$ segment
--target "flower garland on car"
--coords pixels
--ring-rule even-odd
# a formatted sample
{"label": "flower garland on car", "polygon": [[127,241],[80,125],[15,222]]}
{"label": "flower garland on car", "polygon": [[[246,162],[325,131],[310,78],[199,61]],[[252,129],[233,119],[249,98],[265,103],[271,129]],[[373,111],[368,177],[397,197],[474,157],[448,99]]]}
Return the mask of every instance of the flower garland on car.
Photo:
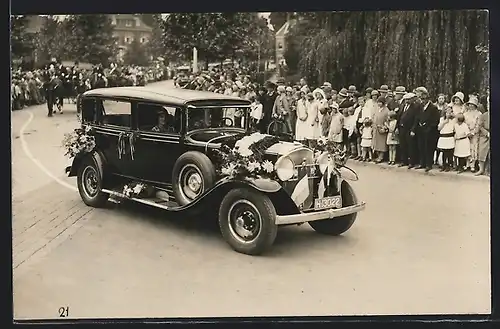
{"label": "flower garland on car", "polygon": [[73,158],[82,153],[88,153],[93,151],[96,145],[95,138],[93,135],[93,130],[89,125],[84,128],[77,128],[71,133],[66,133],[63,138],[62,145],[66,149],[65,156]]}
{"label": "flower garland on car", "polygon": [[227,141],[220,149],[213,150],[214,154],[217,160],[218,165],[216,169],[218,176],[229,176],[235,178],[265,178],[276,179],[277,176],[275,172],[274,165],[271,161],[264,159],[265,151],[271,146],[280,142],[279,137],[266,135],[259,133],[244,136],[240,139],[236,136],[236,140],[233,148],[230,147],[231,143]]}

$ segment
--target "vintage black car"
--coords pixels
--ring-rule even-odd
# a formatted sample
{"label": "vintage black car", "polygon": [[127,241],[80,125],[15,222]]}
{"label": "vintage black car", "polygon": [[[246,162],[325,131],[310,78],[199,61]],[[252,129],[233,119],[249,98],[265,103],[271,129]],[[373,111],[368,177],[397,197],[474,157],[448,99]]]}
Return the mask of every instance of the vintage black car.
{"label": "vintage black car", "polygon": [[[280,141],[267,149],[264,155],[274,166],[278,178],[246,177],[221,176],[217,168],[216,150],[221,149],[226,142],[234,146],[235,136],[248,136],[249,101],[215,93],[182,89],[156,89],[152,87],[116,87],[86,91],[78,103],[81,113],[82,127],[92,131],[96,146],[94,151],[77,155],[66,171],[69,176],[77,176],[77,185],[82,199],[89,206],[100,207],[106,204],[110,196],[128,199],[175,213],[199,214],[209,219],[211,211],[217,216],[222,236],[235,251],[255,255],[264,252],[275,240],[278,226],[308,223],[317,232],[332,235],[340,235],[352,226],[359,211],[364,209],[366,203],[358,201],[352,188],[336,168],[326,180],[321,167],[328,165],[328,156],[321,156],[319,161],[312,150],[298,142]],[[140,182],[148,186],[147,193],[131,196],[124,193],[124,185]],[[243,111],[243,119],[236,121],[230,114],[236,109]],[[307,191],[297,203],[297,189],[300,184]],[[308,174],[299,179],[298,175],[305,170]],[[320,184],[324,186],[322,193],[317,192]]]}

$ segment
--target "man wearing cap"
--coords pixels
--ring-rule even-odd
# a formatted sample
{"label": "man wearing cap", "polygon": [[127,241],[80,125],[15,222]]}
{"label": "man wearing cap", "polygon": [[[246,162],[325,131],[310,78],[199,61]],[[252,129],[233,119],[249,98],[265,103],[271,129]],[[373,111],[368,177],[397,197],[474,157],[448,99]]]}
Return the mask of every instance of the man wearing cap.
{"label": "man wearing cap", "polygon": [[395,88],[394,96],[394,100],[396,104],[396,108],[394,110],[397,112],[402,108],[403,104],[403,97],[406,93],[406,90],[404,86],[399,86]]}
{"label": "man wearing cap", "polygon": [[350,107],[354,106],[354,103],[351,99],[350,101],[348,91],[346,88],[342,88],[338,95],[338,101],[339,109],[349,108]]}
{"label": "man wearing cap", "polygon": [[418,92],[420,93],[421,105],[421,110],[417,115],[413,131],[417,139],[419,156],[420,160],[420,166],[416,169],[423,169],[427,172],[432,169],[435,149],[437,144],[436,141],[439,136],[437,128],[440,118],[440,113],[436,106],[430,101],[428,90],[424,87],[418,87]]}
{"label": "man wearing cap", "polygon": [[383,85],[379,88],[378,92],[379,90],[380,96],[381,96],[386,98],[389,91],[390,91],[388,85]]}
{"label": "man wearing cap", "polygon": [[348,88],[347,92],[349,96],[349,100],[353,102],[354,104],[355,102],[354,96],[356,92],[357,94],[357,91],[356,86],[352,85],[351,84]]}
{"label": "man wearing cap", "polygon": [[413,93],[406,93],[403,97],[404,103],[403,101],[402,107],[398,112],[398,121],[397,126],[398,126],[400,141],[400,153],[401,155],[400,160],[401,162],[399,166],[408,166],[409,169],[413,168],[418,162],[417,155],[417,147],[415,138],[411,134],[419,108],[415,102],[416,95]]}

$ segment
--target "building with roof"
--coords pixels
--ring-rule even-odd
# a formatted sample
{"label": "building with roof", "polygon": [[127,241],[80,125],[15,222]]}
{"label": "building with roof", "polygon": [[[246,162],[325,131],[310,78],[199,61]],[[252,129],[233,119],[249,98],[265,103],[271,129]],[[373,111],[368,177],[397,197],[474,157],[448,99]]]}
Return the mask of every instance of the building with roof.
{"label": "building with roof", "polygon": [[276,64],[283,63],[284,59],[284,55],[286,51],[286,37],[295,23],[295,19],[290,19],[276,32],[275,36],[276,48]]}
{"label": "building with roof", "polygon": [[117,58],[122,59],[128,47],[135,39],[141,43],[145,43],[149,41],[152,35],[152,28],[144,23],[137,14],[118,14],[114,15],[110,15],[113,27],[114,28],[113,33],[118,43],[119,52]]}

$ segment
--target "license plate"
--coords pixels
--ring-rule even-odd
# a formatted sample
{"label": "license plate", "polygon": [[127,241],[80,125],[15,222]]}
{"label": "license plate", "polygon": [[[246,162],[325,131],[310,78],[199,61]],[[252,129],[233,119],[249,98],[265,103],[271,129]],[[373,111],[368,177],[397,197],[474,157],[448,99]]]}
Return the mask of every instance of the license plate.
{"label": "license plate", "polygon": [[315,201],[314,206],[315,210],[327,209],[334,208],[341,208],[342,206],[342,200],[341,196],[331,196],[333,197],[328,197],[315,199]]}

